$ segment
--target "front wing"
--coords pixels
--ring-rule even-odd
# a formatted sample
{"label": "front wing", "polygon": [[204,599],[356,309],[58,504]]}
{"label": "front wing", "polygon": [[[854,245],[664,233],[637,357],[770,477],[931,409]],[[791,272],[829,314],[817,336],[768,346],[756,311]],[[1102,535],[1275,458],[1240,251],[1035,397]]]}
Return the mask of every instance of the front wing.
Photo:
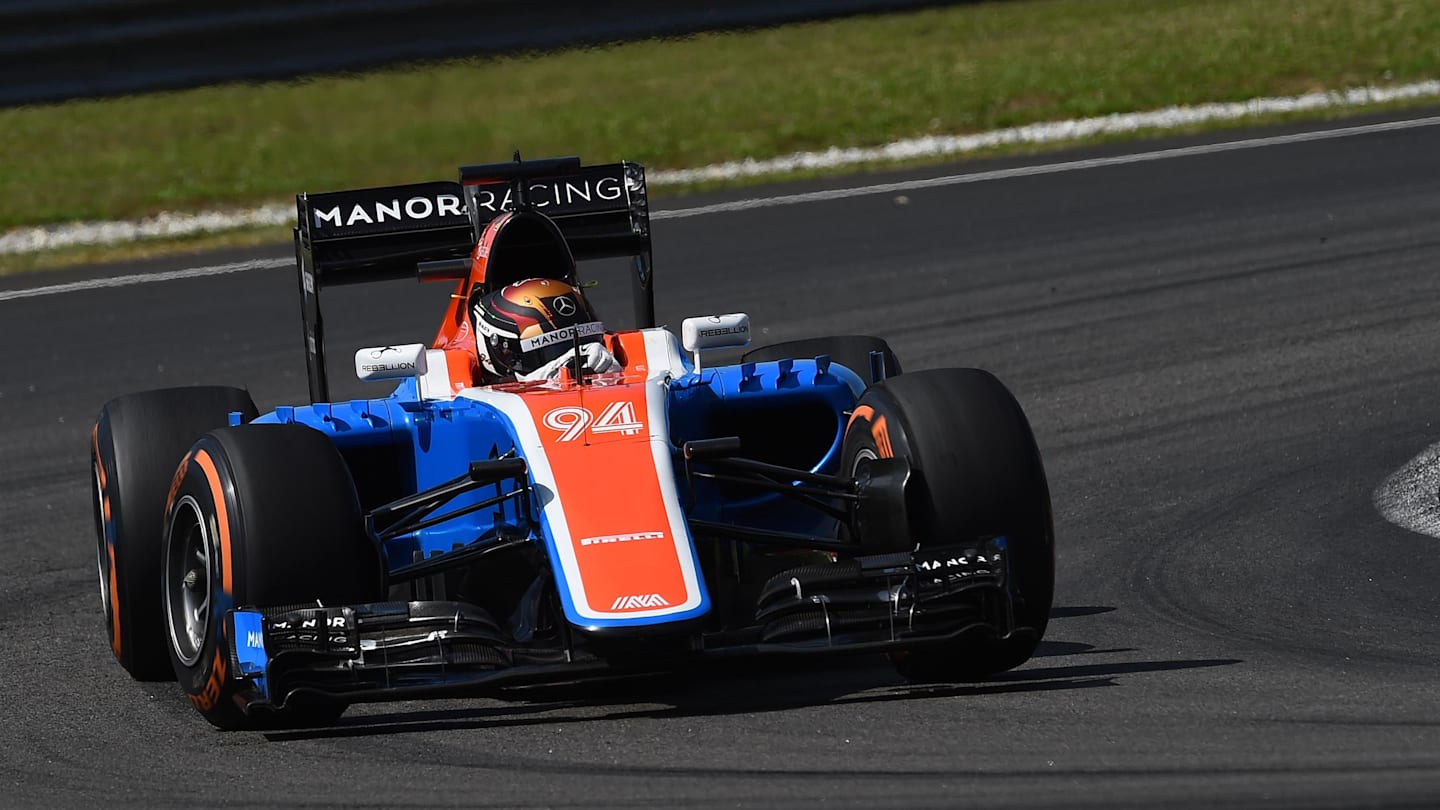
{"label": "front wing", "polygon": [[826,565],[797,568],[773,577],[757,600],[754,626],[716,633],[683,626],[662,626],[617,640],[603,631],[574,628],[559,644],[521,642],[477,606],[451,601],[384,602],[345,606],[234,609],[226,616],[232,677],[248,683],[242,691],[246,711],[282,708],[291,700],[360,702],[422,697],[492,694],[505,687],[580,680],[594,676],[681,668],[719,657],[899,651],[954,643],[970,636],[1000,638],[1033,630],[1015,627],[1005,537],[996,537],[979,544],[856,558]]}

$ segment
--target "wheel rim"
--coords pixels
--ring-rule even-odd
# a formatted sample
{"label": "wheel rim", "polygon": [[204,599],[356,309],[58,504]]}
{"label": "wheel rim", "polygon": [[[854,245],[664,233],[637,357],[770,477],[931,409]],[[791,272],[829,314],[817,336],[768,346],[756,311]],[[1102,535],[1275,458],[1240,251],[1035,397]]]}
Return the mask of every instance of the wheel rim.
{"label": "wheel rim", "polygon": [[211,609],[212,583],[212,546],[209,526],[193,496],[185,495],[177,502],[167,537],[164,584],[165,608],[171,643],[180,661],[187,666],[194,666],[200,659],[208,633]]}
{"label": "wheel rim", "polygon": [[107,524],[104,505],[105,495],[101,482],[99,463],[92,461],[92,474],[94,483],[96,524],[97,530],[97,568],[103,612],[108,623],[114,620],[111,611],[110,572],[110,560]]}
{"label": "wheel rim", "polygon": [[867,447],[861,447],[856,452],[851,464],[849,472],[851,478],[854,478],[858,471],[862,462],[875,461],[878,457],[875,451]]}

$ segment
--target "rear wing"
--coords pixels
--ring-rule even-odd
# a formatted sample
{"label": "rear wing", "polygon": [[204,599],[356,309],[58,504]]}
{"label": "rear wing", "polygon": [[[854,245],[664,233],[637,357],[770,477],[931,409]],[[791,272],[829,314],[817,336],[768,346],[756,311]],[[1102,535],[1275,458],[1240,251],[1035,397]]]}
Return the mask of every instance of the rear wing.
{"label": "rear wing", "polygon": [[294,235],[310,396],[313,402],[329,401],[320,290],[330,286],[417,277],[418,263],[467,259],[488,223],[505,211],[514,209],[517,196],[525,196],[527,205],[555,221],[577,260],[631,256],[637,324],[647,327],[655,325],[647,189],[642,165],[626,162],[586,167],[575,157],[462,166],[458,182],[434,182],[297,196],[297,222]]}

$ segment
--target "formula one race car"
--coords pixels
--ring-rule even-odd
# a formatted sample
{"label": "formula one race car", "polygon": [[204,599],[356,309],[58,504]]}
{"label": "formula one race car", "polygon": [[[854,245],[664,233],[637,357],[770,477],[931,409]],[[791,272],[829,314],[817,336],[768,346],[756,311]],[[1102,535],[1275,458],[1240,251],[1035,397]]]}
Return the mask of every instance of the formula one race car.
{"label": "formula one race car", "polygon": [[[1027,661],[1045,630],[1053,592],[1053,530],[1047,482],[1031,429],[1016,400],[994,376],[974,368],[905,372],[883,339],[855,336],[810,339],[753,349],[730,365],[706,365],[705,352],[748,345],[749,317],[733,314],[686,318],[679,337],[655,326],[644,168],[632,163],[583,167],[577,157],[514,162],[463,167],[458,181],[298,196],[295,240],[311,403],[259,413],[246,391],[215,387],[167,389],[122,396],[104,405],[93,431],[92,456],[100,579],[109,641],[119,663],[136,679],[176,678],[204,717],[222,729],[327,723],[354,702],[441,695],[494,694],[503,687],[680,668],[720,656],[881,652],[913,680],[978,680]],[[355,354],[356,374],[395,385],[384,398],[331,402],[319,295],[327,286],[416,276],[455,285],[436,337],[430,344],[366,347]],[[639,330],[606,332],[586,303],[575,260],[629,256]]]}

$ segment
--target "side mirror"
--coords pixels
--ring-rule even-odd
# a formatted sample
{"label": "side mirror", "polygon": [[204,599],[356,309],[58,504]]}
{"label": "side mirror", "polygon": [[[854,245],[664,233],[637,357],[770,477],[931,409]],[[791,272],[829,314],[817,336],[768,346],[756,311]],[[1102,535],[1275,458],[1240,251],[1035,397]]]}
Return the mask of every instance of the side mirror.
{"label": "side mirror", "polygon": [[369,347],[359,349],[355,355],[355,367],[357,378],[364,382],[398,379],[424,376],[428,370],[425,345],[417,343],[397,346]]}
{"label": "side mirror", "polygon": [[694,370],[698,373],[701,369],[700,355],[703,350],[742,347],[750,344],[750,326],[748,314],[743,313],[705,316],[687,318],[682,323],[682,346],[694,355]]}

